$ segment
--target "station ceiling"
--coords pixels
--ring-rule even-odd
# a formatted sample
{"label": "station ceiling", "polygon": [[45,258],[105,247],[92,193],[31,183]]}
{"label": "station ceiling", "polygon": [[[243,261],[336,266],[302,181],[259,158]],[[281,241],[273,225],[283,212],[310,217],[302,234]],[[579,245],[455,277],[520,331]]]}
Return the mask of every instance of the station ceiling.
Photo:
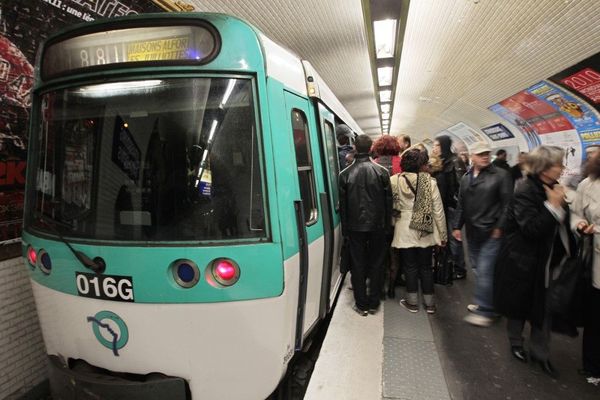
{"label": "station ceiling", "polygon": [[[433,137],[436,133],[459,122],[478,128],[502,121],[486,108],[600,51],[600,0],[411,0],[402,50],[390,130],[391,135],[406,133],[415,138]],[[238,16],[252,23],[273,39],[312,64],[365,132],[374,136],[381,134],[381,129],[362,8],[360,0],[185,0],[199,11],[222,12]]]}

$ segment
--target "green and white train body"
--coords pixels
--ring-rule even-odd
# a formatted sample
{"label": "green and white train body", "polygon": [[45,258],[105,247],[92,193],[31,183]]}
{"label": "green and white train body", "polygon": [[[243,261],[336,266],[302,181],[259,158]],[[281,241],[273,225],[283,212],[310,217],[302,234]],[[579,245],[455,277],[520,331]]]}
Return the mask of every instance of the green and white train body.
{"label": "green and white train body", "polygon": [[338,159],[334,132],[336,124],[344,122],[357,132],[361,131],[311,66],[236,17],[217,14],[154,14],[83,24],[51,37],[44,45],[38,59],[32,111],[23,246],[51,368],[52,391],[77,398],[114,391],[121,398],[201,398],[264,399],[276,388],[295,352],[329,310],[342,280],[338,266],[341,242],[337,192]]}

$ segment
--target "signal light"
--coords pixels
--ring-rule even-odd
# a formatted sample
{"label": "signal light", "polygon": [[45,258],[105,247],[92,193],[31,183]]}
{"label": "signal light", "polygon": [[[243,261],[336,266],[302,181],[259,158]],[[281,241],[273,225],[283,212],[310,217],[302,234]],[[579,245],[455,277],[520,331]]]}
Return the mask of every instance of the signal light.
{"label": "signal light", "polygon": [[174,279],[179,286],[186,288],[190,288],[196,285],[200,278],[200,272],[196,264],[190,260],[183,259],[175,261],[171,264],[170,268]]}
{"label": "signal light", "polygon": [[45,250],[41,249],[38,253],[37,258],[37,265],[40,269],[41,271],[47,275],[49,275],[51,271],[52,267],[52,263],[49,255]]}
{"label": "signal light", "polygon": [[32,267],[35,267],[37,263],[37,254],[34,248],[30,245],[27,250],[27,257],[28,261]]}
{"label": "signal light", "polygon": [[223,286],[230,286],[236,283],[239,279],[240,274],[240,270],[237,264],[232,260],[224,258],[220,258],[215,260],[212,262],[211,271],[213,277],[216,282]]}

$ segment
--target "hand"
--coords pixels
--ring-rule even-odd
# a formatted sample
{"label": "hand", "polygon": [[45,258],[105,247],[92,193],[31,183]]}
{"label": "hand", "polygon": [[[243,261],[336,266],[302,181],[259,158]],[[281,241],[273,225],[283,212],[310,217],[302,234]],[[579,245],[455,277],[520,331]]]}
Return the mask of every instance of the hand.
{"label": "hand", "polygon": [[461,230],[457,229],[454,229],[452,232],[452,236],[458,241],[462,241],[462,237]]}
{"label": "hand", "polygon": [[501,228],[495,228],[492,230],[491,237],[492,238],[497,239],[501,238],[503,233]]}
{"label": "hand", "polygon": [[557,184],[551,189],[544,185],[545,192],[548,200],[550,204],[557,208],[562,207],[565,202],[566,194],[565,196],[565,191],[563,186]]}
{"label": "hand", "polygon": [[583,234],[589,235],[594,233],[595,231],[595,226],[594,224],[590,224],[586,221],[582,221],[578,223],[577,227],[577,231],[578,231]]}

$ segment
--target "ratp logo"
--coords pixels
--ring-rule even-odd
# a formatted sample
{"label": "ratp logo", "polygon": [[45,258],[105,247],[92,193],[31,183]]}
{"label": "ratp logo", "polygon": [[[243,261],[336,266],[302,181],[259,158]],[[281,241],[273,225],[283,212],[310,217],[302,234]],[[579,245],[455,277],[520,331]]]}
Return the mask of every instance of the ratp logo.
{"label": "ratp logo", "polygon": [[119,356],[118,351],[126,345],[128,341],[128,328],[124,321],[116,314],[110,311],[100,311],[94,316],[87,317],[87,322],[92,322],[92,329],[97,340],[104,346],[112,350],[115,356]]}

